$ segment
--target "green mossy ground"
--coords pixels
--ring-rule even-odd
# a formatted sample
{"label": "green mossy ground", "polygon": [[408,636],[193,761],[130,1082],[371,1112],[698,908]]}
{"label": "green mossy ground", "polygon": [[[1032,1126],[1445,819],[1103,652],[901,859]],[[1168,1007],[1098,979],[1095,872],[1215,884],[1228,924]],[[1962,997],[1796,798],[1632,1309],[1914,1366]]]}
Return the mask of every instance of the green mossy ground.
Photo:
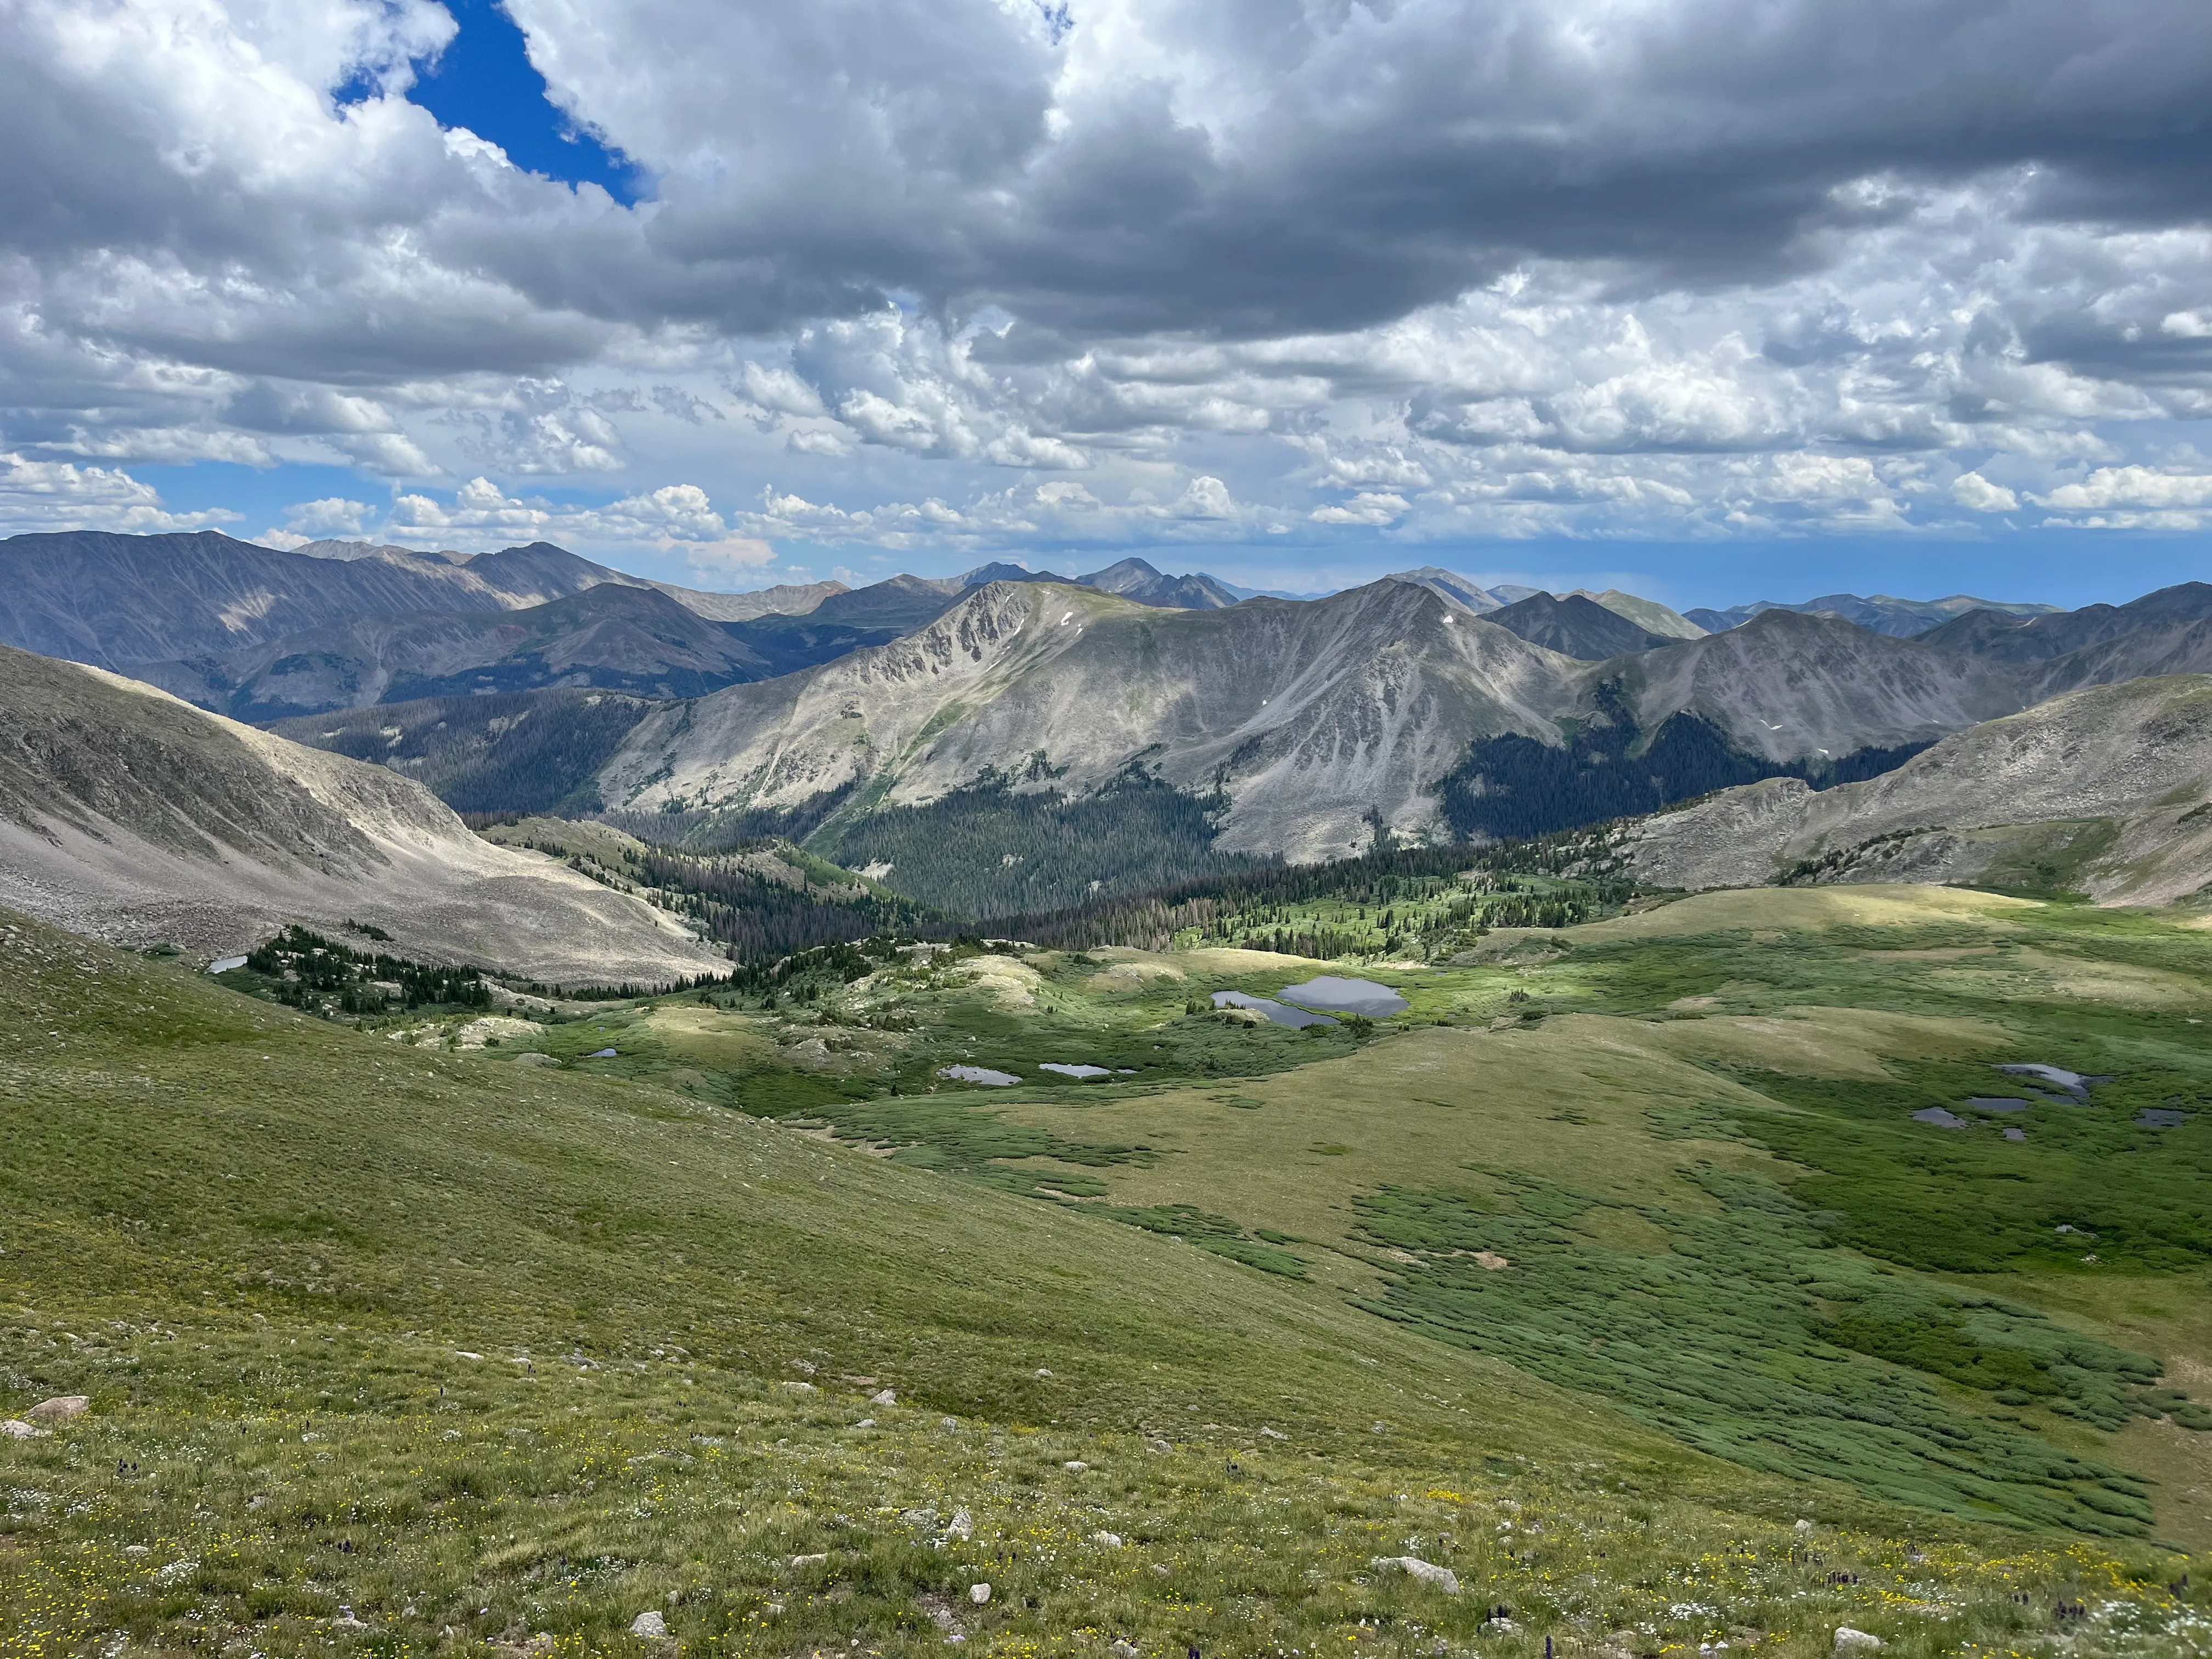
{"label": "green mossy ground", "polygon": [[[1218,952],[915,956],[770,1009],[674,997],[602,1007],[503,1047],[465,1054],[301,1015],[24,923],[0,933],[12,1044],[0,1061],[0,1412],[82,1392],[94,1410],[42,1438],[0,1440],[0,1654],[346,1651],[649,1650],[623,1632],[648,1607],[691,1652],[942,1651],[948,1627],[994,1653],[1311,1652],[1346,1639],[1393,1653],[1650,1655],[1721,1639],[1760,1654],[1825,1655],[1839,1623],[1877,1632],[1899,1653],[2204,1653],[2212,1636],[2166,1540],[2203,1537],[2204,1245],[2209,936],[2167,919],[1952,895],[1826,891],[1713,896],[1558,934],[1493,933],[1462,966],[1369,970],[1412,1002],[1370,1038],[1338,1026],[1316,1037],[1188,1011],[1213,988],[1279,991],[1322,964]],[[2018,1091],[1991,1064],[2032,1059],[2121,1080],[1955,1132],[1911,1121],[1921,1106]],[[1408,1553],[1451,1565],[1467,1590],[1449,1598],[1370,1563]],[[1034,1086],[1043,1059],[1134,1067],[1112,1081]],[[1024,1085],[956,1090],[938,1069],[1002,1061]],[[2142,1107],[2182,1098],[2178,1128],[2136,1127]]]}

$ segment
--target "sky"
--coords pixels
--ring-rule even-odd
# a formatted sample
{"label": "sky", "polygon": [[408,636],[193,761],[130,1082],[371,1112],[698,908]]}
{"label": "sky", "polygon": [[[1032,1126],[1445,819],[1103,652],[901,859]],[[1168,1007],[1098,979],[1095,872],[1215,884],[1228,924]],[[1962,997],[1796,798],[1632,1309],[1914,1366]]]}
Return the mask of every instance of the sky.
{"label": "sky", "polygon": [[474,551],[544,538],[639,573],[712,588],[954,572],[994,558],[1083,572],[1129,555],[1271,590],[1319,592],[1419,565],[1549,587],[1624,586],[1685,607],[1850,591],[2090,603],[2212,572],[2212,8],[2183,0],[83,0],[0,10],[0,532],[212,529],[283,548],[326,536]]}

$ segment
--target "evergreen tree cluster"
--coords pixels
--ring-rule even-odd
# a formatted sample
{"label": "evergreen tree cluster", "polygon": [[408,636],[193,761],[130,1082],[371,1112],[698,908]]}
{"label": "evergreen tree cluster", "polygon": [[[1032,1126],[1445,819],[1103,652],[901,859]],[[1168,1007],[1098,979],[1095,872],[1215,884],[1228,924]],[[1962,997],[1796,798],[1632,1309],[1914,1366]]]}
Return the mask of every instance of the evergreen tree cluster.
{"label": "evergreen tree cluster", "polygon": [[1101,898],[1202,876],[1265,867],[1271,861],[1216,849],[1219,817],[1228,805],[1225,797],[1193,797],[1134,767],[1089,795],[1075,796],[1054,789],[1017,792],[1010,776],[994,775],[925,805],[880,807],[849,823],[831,823],[812,838],[811,846],[850,869],[887,864],[897,889],[944,912],[981,920],[1054,911]]}
{"label": "evergreen tree cluster", "polygon": [[825,899],[814,886],[797,890],[765,878],[734,860],[653,848],[632,866],[645,884],[676,898],[682,910],[701,923],[734,962],[772,961],[822,944],[858,941],[880,933],[941,936],[956,929],[953,921],[899,895],[855,884],[848,895]]}
{"label": "evergreen tree cluster", "polygon": [[366,954],[295,925],[248,954],[244,970],[267,982],[264,994],[284,1005],[327,1014],[382,1014],[396,1005],[410,1011],[424,1006],[482,1007],[490,1006],[490,991],[475,968],[426,965],[383,953]]}
{"label": "evergreen tree cluster", "polygon": [[377,705],[276,723],[270,728],[295,741],[404,772],[465,814],[522,814],[593,811],[599,806],[595,778],[633,728],[660,704],[623,694],[563,689],[444,697]]}
{"label": "evergreen tree cluster", "polygon": [[[1193,880],[1047,914],[1006,919],[1006,932],[1043,945],[1075,950],[1115,945],[1165,951],[1181,938],[1200,944],[1236,944],[1323,958],[1424,947],[1450,931],[1500,927],[1557,927],[1572,925],[1623,903],[1633,890],[1628,884],[1605,879],[1560,880],[1556,877],[1584,863],[1581,842],[1563,837],[1498,847],[1390,848],[1335,863],[1271,866]],[[1331,925],[1308,914],[1320,905],[1360,912],[1350,926]],[[1549,878],[1523,885],[1518,874]]]}
{"label": "evergreen tree cluster", "polygon": [[[736,963],[770,963],[824,944],[853,942],[880,934],[947,938],[963,925],[888,889],[873,886],[813,856],[774,840],[744,843],[728,854],[703,854],[662,846],[629,848],[615,866],[571,850],[556,842],[532,838],[527,845],[567,861],[577,872],[690,920]],[[803,885],[770,878],[756,867],[759,854],[777,859],[803,878]]]}
{"label": "evergreen tree cluster", "polygon": [[597,819],[654,846],[703,854],[738,852],[775,841],[804,842],[854,793],[857,783],[849,781],[790,809],[684,806],[672,799],[653,812],[613,809],[595,812]]}
{"label": "evergreen tree cluster", "polygon": [[1466,759],[1437,786],[1443,817],[1455,834],[1464,839],[1527,838],[1649,811],[1717,790],[1772,777],[1797,777],[1816,789],[1860,781],[1892,770],[1928,746],[1925,743],[1864,748],[1833,760],[1778,762],[1737,749],[1717,726],[1692,713],[1674,713],[1645,738],[1620,682],[1609,680],[1595,690],[1595,714],[1576,727],[1559,747],[1510,732],[1475,743]]}

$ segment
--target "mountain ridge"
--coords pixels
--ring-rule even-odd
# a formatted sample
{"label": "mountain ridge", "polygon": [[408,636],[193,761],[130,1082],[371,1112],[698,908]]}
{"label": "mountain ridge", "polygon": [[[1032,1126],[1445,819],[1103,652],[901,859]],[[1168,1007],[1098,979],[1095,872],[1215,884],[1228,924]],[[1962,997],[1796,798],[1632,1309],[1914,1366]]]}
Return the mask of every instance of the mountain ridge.
{"label": "mountain ridge", "polygon": [[780,680],[734,688],[640,725],[602,776],[610,805],[788,807],[833,789],[881,782],[890,803],[933,799],[969,784],[985,769],[1033,769],[1072,789],[1097,787],[1135,763],[1179,788],[1200,794],[1233,785],[1223,844],[1316,857],[1371,841],[1373,817],[1406,825],[1433,811],[1423,782],[1448,770],[1471,729],[1556,730],[1535,703],[1556,703],[1573,665],[1416,587],[1384,582],[1312,604],[1255,599],[1216,612],[1158,611],[1072,584],[1001,583],[980,587],[942,618],[904,641]]}
{"label": "mountain ridge", "polygon": [[1932,882],[2081,889],[2104,903],[2168,903],[2203,893],[2212,882],[2212,675],[2149,678],[2075,691],[1949,736],[1886,775],[1816,794],[1795,780],[1777,779],[1735,788],[1624,827],[1611,837],[1611,850],[1628,872],[1653,884],[1694,888],[1754,886],[1785,880],[1848,883]]}
{"label": "mountain ridge", "polygon": [[1827,611],[1874,631],[1898,637],[1913,637],[1973,611],[1981,611],[2030,617],[2058,611],[2060,607],[2033,602],[1992,601],[1960,594],[1930,601],[1907,600],[1887,595],[1863,596],[1839,592],[1788,605],[1763,600],[1724,610],[1698,609],[1685,613],[1686,619],[1711,633],[1725,632],[1765,611],[1780,608],[1807,615]]}
{"label": "mountain ridge", "polygon": [[138,945],[170,942],[210,956],[245,949],[295,921],[335,931],[352,919],[383,927],[408,954],[573,983],[669,979],[715,970],[717,960],[656,911],[576,876],[552,860],[492,847],[470,833],[445,804],[411,780],[233,722],[110,671],[0,648],[0,903],[112,942]]}

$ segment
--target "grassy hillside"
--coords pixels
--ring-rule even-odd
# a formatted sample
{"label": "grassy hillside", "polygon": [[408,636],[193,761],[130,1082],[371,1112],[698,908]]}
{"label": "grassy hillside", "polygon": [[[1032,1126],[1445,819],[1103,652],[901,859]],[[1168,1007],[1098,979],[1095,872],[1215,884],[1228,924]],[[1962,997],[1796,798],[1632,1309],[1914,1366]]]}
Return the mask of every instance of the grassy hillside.
{"label": "grassy hillside", "polygon": [[[537,1043],[585,1069],[665,1079],[702,1097],[821,1129],[890,1156],[1177,1237],[1262,1271],[1326,1285],[1355,1305],[1610,1401],[1692,1444],[1792,1476],[1830,1475],[1899,1502],[2096,1533],[2212,1536],[2198,1479],[2212,1467],[2203,1336],[2176,1322],[2212,1268],[2212,1075],[2196,1023],[2212,1016],[2212,939],[2172,919],[1933,889],[1709,895],[1565,931],[1485,926],[1495,906],[1583,902],[1586,888],[1530,875],[1402,895],[1369,913],[1474,903],[1448,963],[1367,964],[1410,1003],[1395,1019],[1290,1029],[1213,1007],[1215,992],[1270,995],[1328,965],[1246,948],[819,951],[701,1003],[607,1010]],[[2138,1318],[2083,1333],[2065,1310],[2078,1279],[2124,1283]],[[1219,932],[1358,900],[1286,890],[1224,918]],[[2109,1078],[2072,1095],[1996,1067],[2024,1062]],[[1018,1087],[963,1088],[949,1066],[985,1067]],[[1045,1064],[1102,1068],[1079,1083]]]}
{"label": "grassy hillside", "polygon": [[[1787,1173],[1737,1122],[1770,1112],[1714,1062],[1816,1050],[1950,1060],[1980,1039],[1900,1017],[1775,1048],[1735,1010],[1660,1024],[1599,1012],[1486,1031],[1513,966],[1431,975],[1409,1020],[1482,1025],[1309,1038],[1181,1012],[1196,985],[1285,983],[1318,965],[1226,951],[1174,957],[902,959],[775,1012],[664,998],[545,1030],[549,1059],[597,1039],[554,1067],[355,1032],[9,918],[0,921],[12,1041],[0,1064],[10,1129],[0,1154],[0,1407],[82,1393],[90,1413],[0,1446],[0,1653],[640,1651],[630,1622],[657,1611],[684,1651],[774,1654],[940,1650],[951,1634],[999,1654],[1311,1650],[1334,1643],[1411,1654],[1658,1654],[1722,1639],[1767,1654],[1826,1654],[1839,1623],[1881,1633],[1896,1651],[2203,1651],[2207,1629],[2170,1550],[2065,1526],[2095,1493],[2124,1508],[2148,1491],[2125,1436],[2187,1432],[2139,1416],[2118,1436],[2032,1401],[2008,1438],[1971,1385],[1849,1356],[1921,1412],[1907,1428],[2050,1447],[2039,1516],[1899,1501],[1850,1468],[1787,1477],[1694,1450],[1695,1433],[1629,1391],[1467,1339],[1528,1312],[1437,1304],[1468,1243],[1568,1274],[1571,1253],[1730,1267],[1699,1237]],[[1134,1143],[1114,1121],[1137,1113],[1148,1157],[974,1159],[1103,1182],[1106,1199],[1039,1202],[728,1110],[781,1027],[915,1039],[880,1026],[797,1025],[793,1014],[894,1012],[915,1020],[1049,1018],[1191,1066],[1203,1043],[1258,1054],[1233,1088],[1150,1084],[919,1096],[912,1120],[854,1132],[937,1157],[948,1124],[1044,1124],[1068,1147]],[[1161,1222],[1177,1203],[1267,1231],[1307,1276],[1258,1271]],[[1515,1091],[1467,1089],[1455,1054],[1512,1043]],[[823,1045],[828,1071],[775,1061],[786,1079],[861,1080],[860,1051]],[[1491,1223],[1389,1200],[1417,1183],[1517,1234],[1449,1231]],[[1457,1596],[1375,1563],[1408,1553],[1452,1569]],[[1539,967],[1528,978],[1548,1006],[1598,986]],[[1879,1261],[1828,1245],[1832,1278],[1884,1278]],[[1587,933],[1648,941],[1674,908]],[[1577,1024],[1647,1031],[1642,1049],[1606,1050]],[[1678,1085],[1638,1123],[1638,1070]],[[1699,1292],[1645,1284],[1619,1294],[1688,1308]],[[1664,1340],[1690,1353],[1705,1328],[1670,1315]],[[2059,1269],[2021,1255],[2013,1283]]]}

